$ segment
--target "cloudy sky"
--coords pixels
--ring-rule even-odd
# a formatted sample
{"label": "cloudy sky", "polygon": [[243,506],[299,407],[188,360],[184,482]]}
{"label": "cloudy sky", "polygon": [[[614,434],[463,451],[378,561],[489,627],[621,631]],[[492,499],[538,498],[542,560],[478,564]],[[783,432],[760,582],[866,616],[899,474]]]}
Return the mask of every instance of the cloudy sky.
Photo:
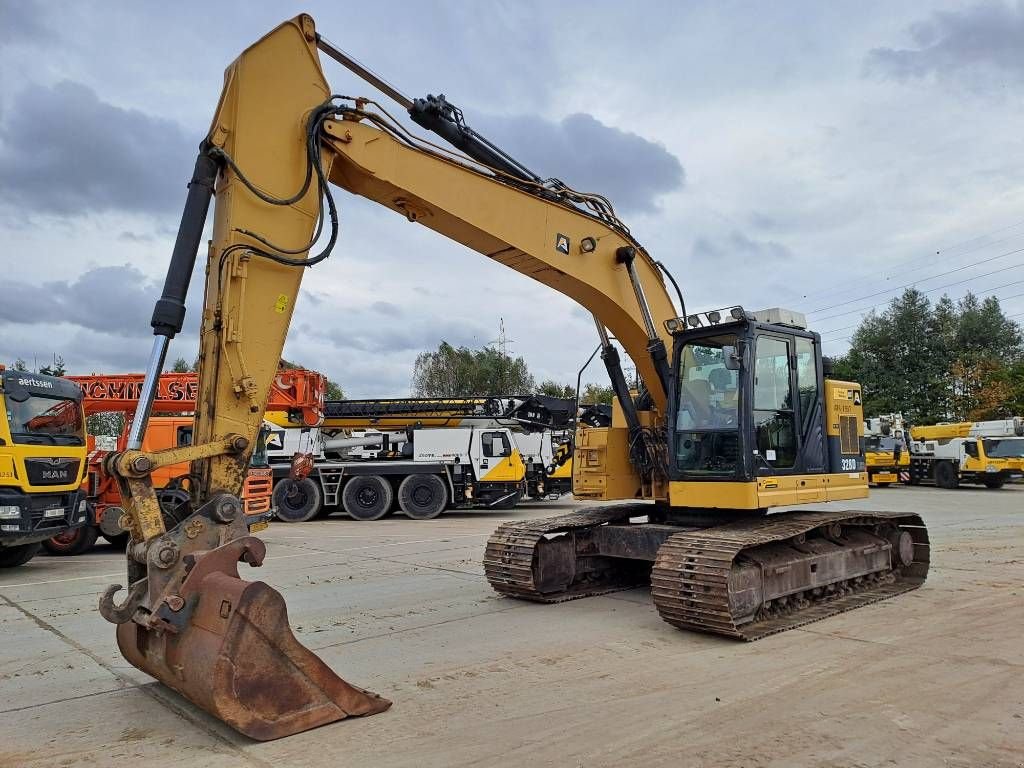
{"label": "cloudy sky", "polygon": [[[0,307],[0,362],[46,361],[60,353],[73,373],[141,370],[150,346],[148,319],[166,268],[192,162],[220,91],[223,69],[240,50],[286,17],[309,10],[321,33],[412,95],[443,92],[464,110],[468,122],[540,173],[609,196],[640,241],[674,271],[692,308],[784,306],[807,312],[830,353],[842,352],[860,315],[906,284],[959,297],[968,289],[1005,298],[1006,311],[1024,320],[1024,9],[1024,2],[949,3],[515,2],[395,2],[365,5],[331,2],[220,2],[150,2],[40,3],[0,0],[0,249],[5,270]],[[571,381],[597,341],[588,314],[557,294],[364,200],[340,194],[342,241],[332,258],[309,274],[285,354],[340,381],[351,397],[407,394],[414,357],[440,341],[479,346],[496,339],[503,318],[512,353],[524,355],[536,377]],[[337,93],[368,93],[368,87],[328,60],[324,68]],[[194,357],[198,281],[189,322],[170,356]]]}

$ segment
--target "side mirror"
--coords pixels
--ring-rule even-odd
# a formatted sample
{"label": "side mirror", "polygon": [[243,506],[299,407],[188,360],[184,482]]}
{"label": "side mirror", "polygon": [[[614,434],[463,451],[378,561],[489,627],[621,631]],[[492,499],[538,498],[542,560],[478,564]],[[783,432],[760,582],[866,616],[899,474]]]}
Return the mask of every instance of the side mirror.
{"label": "side mirror", "polygon": [[722,347],[725,368],[729,370],[740,371],[743,362],[741,354],[735,346],[727,345]]}

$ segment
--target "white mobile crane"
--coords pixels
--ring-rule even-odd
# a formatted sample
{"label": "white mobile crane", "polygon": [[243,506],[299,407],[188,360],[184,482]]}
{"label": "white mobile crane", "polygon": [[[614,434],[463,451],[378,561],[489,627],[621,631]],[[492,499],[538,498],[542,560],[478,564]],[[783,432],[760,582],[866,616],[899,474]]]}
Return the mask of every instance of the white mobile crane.
{"label": "white mobile crane", "polygon": [[[296,425],[285,412],[268,412],[268,457],[275,476],[274,506],[279,520],[301,523],[339,507],[355,520],[376,520],[392,512],[395,506],[412,519],[433,519],[452,506],[501,509],[514,507],[523,496],[542,496],[564,486],[567,467],[556,466],[552,429],[566,429],[573,401],[533,396],[509,398],[411,398],[326,401],[321,425],[312,427]],[[307,458],[296,466],[292,460],[298,454]],[[549,467],[554,478],[550,486],[546,483]]]}

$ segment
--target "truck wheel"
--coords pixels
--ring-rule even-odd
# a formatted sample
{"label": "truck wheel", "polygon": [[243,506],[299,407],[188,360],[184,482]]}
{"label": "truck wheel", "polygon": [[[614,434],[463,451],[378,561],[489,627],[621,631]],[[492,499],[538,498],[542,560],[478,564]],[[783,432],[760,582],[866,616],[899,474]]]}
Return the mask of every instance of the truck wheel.
{"label": "truck wheel", "polygon": [[936,464],[934,471],[934,478],[936,483],[940,488],[949,489],[956,489],[959,485],[959,478],[958,471],[952,462],[946,461],[941,461]]}
{"label": "truck wheel", "polygon": [[994,477],[990,478],[985,478],[983,482],[986,487],[990,489],[998,489],[1002,488],[1005,482],[1005,479],[1001,477]]}
{"label": "truck wheel", "polygon": [[314,479],[308,478],[298,481],[285,478],[276,485],[272,494],[272,502],[275,509],[277,518],[285,522],[296,523],[309,521],[320,513],[322,505],[322,495],[320,487]]}
{"label": "truck wheel", "polygon": [[16,546],[0,548],[0,568],[5,568],[21,566],[31,560],[41,549],[41,543],[32,543]]}
{"label": "truck wheel", "polygon": [[394,496],[391,485],[385,478],[370,475],[353,477],[344,487],[342,495],[342,504],[345,511],[354,519],[362,521],[368,521],[377,520],[388,514],[391,508]]}
{"label": "truck wheel", "polygon": [[410,518],[418,520],[424,520],[436,518],[444,511],[448,503],[448,490],[443,480],[438,475],[422,474],[415,474],[405,478],[400,485],[398,491],[399,505],[403,512]]}
{"label": "truck wheel", "polygon": [[97,539],[98,533],[97,529],[91,525],[85,525],[76,529],[68,530],[43,542],[42,546],[50,553],[56,555],[76,555],[81,554],[91,549]]}

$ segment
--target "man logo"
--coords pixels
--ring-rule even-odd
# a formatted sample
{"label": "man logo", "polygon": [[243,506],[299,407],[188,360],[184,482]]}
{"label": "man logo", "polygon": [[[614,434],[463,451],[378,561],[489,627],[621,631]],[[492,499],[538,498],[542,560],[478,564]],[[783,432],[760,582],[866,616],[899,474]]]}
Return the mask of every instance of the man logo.
{"label": "man logo", "polygon": [[568,237],[559,233],[556,237],[556,250],[561,253],[568,255],[570,251],[570,241]]}

